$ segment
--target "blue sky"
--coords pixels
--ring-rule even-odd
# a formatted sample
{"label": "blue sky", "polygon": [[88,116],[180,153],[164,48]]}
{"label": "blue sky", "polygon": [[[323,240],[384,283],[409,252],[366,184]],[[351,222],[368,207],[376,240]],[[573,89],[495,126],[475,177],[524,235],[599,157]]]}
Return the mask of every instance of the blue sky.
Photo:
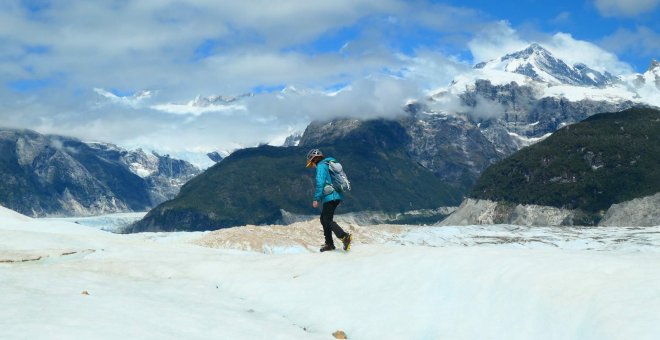
{"label": "blue sky", "polygon": [[[569,63],[581,61],[596,69],[621,74],[644,72],[653,58],[660,58],[660,0],[490,1],[317,0],[253,1],[184,0],[92,1],[7,0],[0,3],[0,118],[4,126],[33,128],[41,132],[64,134],[128,145],[151,147],[166,151],[181,149],[207,151],[267,142],[304,127],[311,119],[326,119],[338,115],[386,116],[399,111],[402,103],[449,83],[454,77],[479,62],[524,48],[531,42],[538,42]],[[188,110],[186,105],[198,96],[235,96],[253,92],[248,104],[238,103],[215,109]],[[330,98],[317,96],[319,91],[334,91],[345,87],[353,91]],[[285,88],[287,99],[276,97]],[[174,132],[181,138],[170,140]]]}
{"label": "blue sky", "polygon": [[[474,11],[474,17],[485,22],[505,20],[513,27],[526,32],[531,36],[544,34],[569,33],[576,39],[592,42],[615,54],[623,61],[631,65],[636,72],[644,72],[652,58],[660,58],[660,1],[643,1],[635,8],[635,1],[620,1],[620,8],[608,4],[617,1],[604,1],[601,11],[596,1],[544,1],[540,0],[494,1],[454,0],[452,1],[433,1],[429,4],[454,6],[469,11]],[[392,48],[408,54],[415,54],[415,49],[424,48],[439,49],[448,53],[461,56],[467,61],[473,59],[469,49],[464,43],[473,36],[469,32],[458,27],[454,29],[434,30],[409,22],[407,26],[394,28],[388,32],[387,42]],[[366,17],[352,25],[336,28],[322,35],[314,41],[297,48],[308,53],[320,53],[339,50],[344,44],[360,37],[360,31],[382,19],[378,17]],[[648,30],[651,36],[649,41],[623,41],[615,39],[618,34],[633,38],[637,36],[641,38],[640,30]],[[633,8],[625,10],[629,6]]]}

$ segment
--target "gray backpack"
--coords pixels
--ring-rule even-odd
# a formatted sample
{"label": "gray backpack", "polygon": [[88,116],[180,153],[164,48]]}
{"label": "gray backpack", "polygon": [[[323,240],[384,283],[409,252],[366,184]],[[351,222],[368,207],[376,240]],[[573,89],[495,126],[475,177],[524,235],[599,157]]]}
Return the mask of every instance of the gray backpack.
{"label": "gray backpack", "polygon": [[327,162],[332,183],[331,184],[334,190],[338,192],[350,191],[351,189],[350,181],[346,175],[341,164],[335,160],[331,160]]}

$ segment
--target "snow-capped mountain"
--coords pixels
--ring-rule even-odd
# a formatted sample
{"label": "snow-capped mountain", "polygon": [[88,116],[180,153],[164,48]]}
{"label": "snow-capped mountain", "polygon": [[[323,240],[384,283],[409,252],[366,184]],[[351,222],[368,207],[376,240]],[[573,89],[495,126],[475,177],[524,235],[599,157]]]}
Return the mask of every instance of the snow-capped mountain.
{"label": "snow-capped mountain", "polygon": [[232,152],[221,150],[216,151],[207,152],[199,151],[186,151],[172,152],[169,156],[173,158],[183,160],[193,165],[201,170],[205,170],[214,165]]}
{"label": "snow-capped mountain", "polygon": [[552,98],[573,102],[584,101],[618,103],[629,102],[634,105],[645,105],[660,106],[660,67],[655,59],[644,74],[638,74],[615,76],[606,71],[599,72],[587,65],[579,63],[572,65],[558,58],[539,44],[532,44],[528,48],[490,61],[477,64],[472,71],[457,76],[449,86],[434,91],[431,96],[441,106],[446,102],[451,102],[451,98],[472,92],[479,92],[477,87],[487,81],[494,91],[512,85],[528,88],[530,98],[537,100]]}
{"label": "snow-capped mountain", "polygon": [[[569,65],[538,44],[532,44],[526,49],[506,55],[500,58],[476,65],[472,71],[458,76],[448,87],[439,89],[432,94],[429,111],[452,112],[466,115],[481,120],[498,120],[508,123],[514,121],[514,126],[508,126],[509,131],[524,137],[536,138],[553,131],[562,124],[569,124],[585,118],[601,109],[624,109],[634,105],[645,105],[660,106],[660,63],[654,60],[648,70],[643,74],[627,75],[616,77],[605,71],[601,73],[584,64]],[[521,130],[521,125],[530,125]]]}
{"label": "snow-capped mountain", "polygon": [[167,154],[162,156],[154,151],[147,152],[142,149],[130,150],[126,150],[113,144],[105,143],[87,143],[94,149],[100,151],[100,156],[111,160],[116,159],[121,165],[125,167],[134,174],[140,177],[146,182],[152,206],[173,198],[178,194],[179,190],[187,181],[201,172],[200,168],[185,160],[174,158]]}
{"label": "snow-capped mountain", "polygon": [[565,84],[570,85],[603,87],[615,82],[618,78],[607,72],[601,73],[593,69],[582,63],[569,65],[562,60],[555,57],[547,50],[537,43],[534,43],[524,50],[509,54],[497,59],[475,65],[474,68],[488,70],[497,70],[520,74],[527,76],[536,81],[543,82],[554,85]]}
{"label": "snow-capped mountain", "polygon": [[187,162],[141,150],[127,151],[115,145],[106,143],[86,143],[70,137],[39,134],[33,131],[1,128],[0,133],[0,152],[6,156],[0,161],[3,179],[0,183],[0,204],[32,216],[61,215],[86,215],[146,210],[161,202],[173,198],[186,181],[200,173],[199,169]]}
{"label": "snow-capped mountain", "polygon": [[282,145],[282,146],[286,147],[293,146],[298,146],[303,135],[303,131],[299,131],[293,133],[287,137]]}
{"label": "snow-capped mountain", "polygon": [[[410,137],[407,147],[410,156],[448,182],[467,189],[484,169],[521,148],[542,140],[561,127],[580,121],[596,113],[620,111],[642,103],[660,105],[660,89],[655,83],[660,77],[660,64],[654,61],[646,73],[633,77],[637,82],[636,89],[624,76],[620,79],[607,72],[599,72],[584,64],[571,65],[553,55],[539,44],[532,44],[528,48],[476,66],[470,72],[457,76],[450,85],[432,92],[428,98],[422,99],[407,107],[408,115],[398,119]],[[360,120],[351,119],[328,122],[316,122],[309,125],[299,144],[305,146],[317,145],[340,137],[360,126]]]}

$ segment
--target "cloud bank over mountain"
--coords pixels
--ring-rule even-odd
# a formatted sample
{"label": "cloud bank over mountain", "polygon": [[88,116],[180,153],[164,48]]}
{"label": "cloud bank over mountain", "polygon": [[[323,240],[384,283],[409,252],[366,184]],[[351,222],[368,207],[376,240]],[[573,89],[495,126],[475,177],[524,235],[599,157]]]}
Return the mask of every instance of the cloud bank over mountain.
{"label": "cloud bank over mountain", "polygon": [[[311,119],[328,119],[339,116],[368,118],[396,116],[410,99],[423,97],[436,88],[445,86],[475,63],[492,59],[525,47],[531,42],[543,43],[553,54],[570,62],[580,62],[616,74],[630,73],[634,67],[616,57],[616,42],[637,35],[647,36],[645,46],[652,46],[657,34],[652,28],[619,31],[598,45],[563,32],[551,34],[503,21],[483,9],[423,1],[408,2],[396,0],[320,1],[292,1],[278,5],[217,1],[150,1],[105,3],[76,0],[65,2],[32,2],[10,1],[0,4],[0,75],[5,82],[0,87],[0,117],[6,127],[31,127],[41,132],[72,135],[87,140],[106,140],[126,146],[143,146],[164,152],[227,149],[269,141],[287,131],[302,129]],[[613,1],[596,1],[598,10],[624,6],[634,12],[653,10],[653,6],[637,0],[637,5]],[[568,22],[571,13],[562,15]]]}

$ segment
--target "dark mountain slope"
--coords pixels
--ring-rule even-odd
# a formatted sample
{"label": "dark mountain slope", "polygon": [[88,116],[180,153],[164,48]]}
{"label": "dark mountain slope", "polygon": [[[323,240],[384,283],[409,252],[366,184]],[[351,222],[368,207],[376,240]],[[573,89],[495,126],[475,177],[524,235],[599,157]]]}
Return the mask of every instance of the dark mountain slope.
{"label": "dark mountain slope", "polygon": [[[319,213],[311,205],[314,187],[314,170],[305,168],[305,155],[311,146],[286,148],[264,146],[237,151],[186,184],[175,199],[164,203],[154,209],[128,231],[133,232],[152,230],[209,230],[240,225],[275,223],[281,216],[280,209],[303,214]],[[395,212],[458,204],[462,196],[425,168],[411,160],[405,152],[405,145],[409,137],[399,123],[375,119],[364,123],[330,145],[316,145],[327,155],[336,157],[344,166],[354,189],[346,195],[346,199],[340,208],[341,212],[372,210]]]}
{"label": "dark mountain slope", "polygon": [[545,205],[595,212],[605,210],[613,204],[660,192],[660,110],[648,108],[635,108],[619,112],[594,115],[579,123],[562,128],[545,140],[521,150],[504,160],[488,168],[479,179],[470,196],[474,198],[517,203]]}

